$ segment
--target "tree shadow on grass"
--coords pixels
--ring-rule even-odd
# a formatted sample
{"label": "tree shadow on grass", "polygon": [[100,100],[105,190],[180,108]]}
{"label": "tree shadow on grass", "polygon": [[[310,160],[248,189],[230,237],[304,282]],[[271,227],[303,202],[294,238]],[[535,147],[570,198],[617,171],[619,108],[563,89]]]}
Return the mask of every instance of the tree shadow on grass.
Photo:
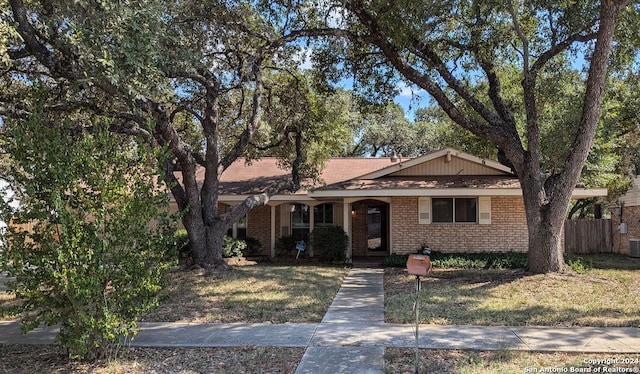
{"label": "tree shadow on grass", "polygon": [[[640,326],[640,306],[632,301],[633,296],[621,294],[621,287],[634,288],[634,283],[625,286],[613,277],[609,278],[586,275],[527,275],[524,271],[504,270],[472,270],[436,270],[432,276],[423,279],[420,295],[420,309],[421,323],[460,325],[502,325],[515,326],[532,325],[555,326]],[[387,269],[385,283],[385,295],[386,321],[396,323],[410,323],[414,322],[413,305],[415,298],[415,280],[398,269]]]}
{"label": "tree shadow on grass", "polygon": [[160,306],[143,317],[143,321],[224,322],[247,322],[251,323],[264,322],[282,323],[287,322],[319,322],[326,312],[339,288],[347,271],[344,267],[261,265],[252,266],[239,266],[228,272],[206,276],[202,271],[182,271],[171,273],[171,282],[162,295]]}
{"label": "tree shadow on grass", "polygon": [[602,253],[600,254],[568,254],[564,257],[574,258],[578,259],[584,263],[588,268],[618,270],[640,270],[640,258],[634,258],[624,254],[608,253]]}

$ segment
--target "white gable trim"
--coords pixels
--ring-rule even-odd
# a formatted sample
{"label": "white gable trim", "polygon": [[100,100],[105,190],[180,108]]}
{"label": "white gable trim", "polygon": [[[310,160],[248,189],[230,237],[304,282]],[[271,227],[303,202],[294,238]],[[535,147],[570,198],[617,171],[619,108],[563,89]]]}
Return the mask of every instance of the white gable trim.
{"label": "white gable trim", "polygon": [[438,151],[432,152],[422,156],[398,162],[379,170],[359,177],[354,179],[376,179],[410,167],[436,159],[445,156],[452,157],[454,156],[465,160],[483,165],[506,173],[513,174],[512,169],[495,161],[480,158],[464,152],[459,151],[453,148],[447,147]]}

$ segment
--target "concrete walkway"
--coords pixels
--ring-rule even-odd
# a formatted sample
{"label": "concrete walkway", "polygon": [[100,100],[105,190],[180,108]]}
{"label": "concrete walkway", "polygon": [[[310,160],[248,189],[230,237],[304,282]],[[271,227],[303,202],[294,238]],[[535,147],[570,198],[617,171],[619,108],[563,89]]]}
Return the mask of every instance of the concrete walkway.
{"label": "concrete walkway", "polygon": [[364,339],[368,338],[367,329],[375,326],[384,328],[384,304],[383,269],[361,268],[354,268],[345,279],[333,302],[311,340],[300,363],[297,368],[296,374],[384,373],[384,345],[376,344],[376,340],[369,344],[362,344]]}
{"label": "concrete walkway", "polygon": [[[213,347],[260,346],[305,347],[306,351],[295,373],[383,373],[384,362],[383,357],[384,347],[415,347],[415,340],[412,325],[384,323],[383,269],[354,268],[349,274],[321,323],[281,324],[259,323],[255,324],[235,323],[230,324],[140,323],[141,331],[131,345],[150,347]],[[524,350],[558,352],[619,353],[640,353],[640,328],[566,327],[450,326],[420,325],[420,348],[439,349],[499,350]],[[21,333],[19,321],[0,321],[0,344],[52,344],[56,332],[56,328],[39,328],[25,335]]]}

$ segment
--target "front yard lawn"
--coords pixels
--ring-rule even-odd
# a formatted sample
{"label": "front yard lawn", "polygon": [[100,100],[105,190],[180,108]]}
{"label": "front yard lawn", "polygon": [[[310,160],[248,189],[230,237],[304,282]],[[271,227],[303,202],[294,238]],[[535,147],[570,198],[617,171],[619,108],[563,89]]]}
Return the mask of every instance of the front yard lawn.
{"label": "front yard lawn", "polygon": [[[420,373],[446,373],[465,374],[488,373],[513,374],[542,372],[555,373],[588,372],[624,372],[612,370],[619,368],[626,368],[632,370],[638,367],[639,354],[592,353],[544,352],[504,351],[471,351],[449,350],[436,350],[420,349]],[[415,350],[406,348],[385,348],[385,373],[415,373]],[[597,364],[593,362],[602,362],[602,364]]]}
{"label": "front yard lawn", "polygon": [[169,286],[163,291],[159,307],[143,316],[142,321],[151,322],[242,322],[251,323],[264,322],[283,323],[320,322],[333,300],[350,268],[313,265],[296,266],[288,265],[257,264],[245,261],[234,264],[233,270],[221,274],[205,275],[204,271],[175,271],[170,274]]}
{"label": "front yard lawn", "polygon": [[[472,325],[497,325],[520,326],[530,325],[551,326],[640,326],[640,260],[620,255],[587,255],[578,257],[585,266],[585,274],[574,273],[542,275],[529,275],[520,270],[474,269],[435,269],[432,276],[423,278],[420,300],[420,322],[425,324]],[[397,323],[412,323],[414,319],[412,307],[415,299],[415,277],[409,275],[402,269],[387,269],[385,273],[385,296],[386,322]]]}
{"label": "front yard lawn", "polygon": [[0,373],[24,374],[39,373],[78,373],[111,374],[186,373],[294,373],[297,366],[304,353],[304,348],[278,347],[199,348],[122,348],[112,357],[91,363],[69,361],[62,349],[51,345],[0,345]]}

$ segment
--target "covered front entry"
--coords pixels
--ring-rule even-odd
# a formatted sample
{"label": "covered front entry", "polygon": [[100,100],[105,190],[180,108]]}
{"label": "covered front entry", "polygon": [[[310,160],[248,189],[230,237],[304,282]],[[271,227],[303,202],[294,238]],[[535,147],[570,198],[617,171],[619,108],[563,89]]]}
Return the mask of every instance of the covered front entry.
{"label": "covered front entry", "polygon": [[383,201],[368,199],[370,200],[363,200],[352,203],[352,256],[383,256],[389,254],[390,243],[389,242],[389,204]]}

